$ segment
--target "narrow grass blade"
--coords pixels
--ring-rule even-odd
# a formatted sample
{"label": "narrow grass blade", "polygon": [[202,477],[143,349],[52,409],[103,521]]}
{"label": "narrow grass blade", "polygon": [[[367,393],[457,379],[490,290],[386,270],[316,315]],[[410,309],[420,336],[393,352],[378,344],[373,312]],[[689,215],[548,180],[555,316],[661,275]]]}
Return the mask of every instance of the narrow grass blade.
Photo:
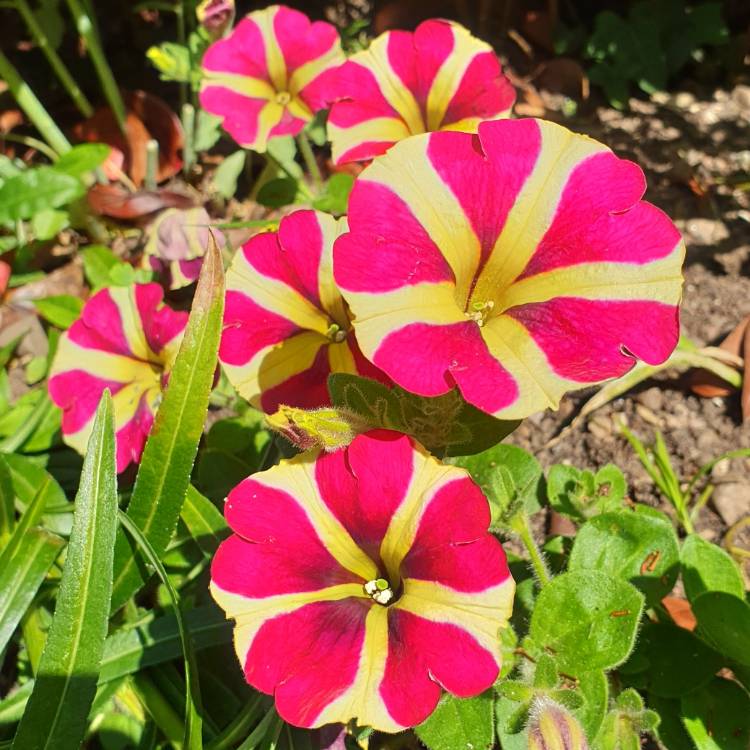
{"label": "narrow grass blade", "polygon": [[188,750],[202,750],[202,728],[200,708],[200,693],[197,669],[193,648],[185,625],[178,595],[171,582],[156,552],[143,533],[125,513],[120,512],[120,521],[139,546],[157,572],[168,593],[173,605],[183,650],[186,689],[183,749]]}
{"label": "narrow grass blade", "polygon": [[0,653],[2,653],[45,578],[48,571],[57,557],[64,542],[60,537],[42,529],[31,529],[24,534],[23,542],[12,559],[0,569]]}
{"label": "narrow grass blade", "polygon": [[10,470],[4,458],[0,455],[0,550],[2,550],[12,534],[15,523],[14,492]]}
{"label": "narrow grass blade", "polygon": [[54,750],[58,748],[73,750],[79,747],[84,737],[89,710],[95,694],[107,627],[111,592],[113,551],[117,518],[117,501],[114,424],[111,396],[106,390],[98,408],[83,467],[80,486],[76,499],[73,526],[56,606],[34,688],[13,742],[13,750]]}
{"label": "narrow grass blade", "polygon": [[226,522],[222,514],[211,501],[190,485],[186,494],[185,501],[182,508],[181,517],[190,534],[206,556],[212,557],[222,539],[226,537],[228,530]]}
{"label": "narrow grass blade", "polygon": [[[224,276],[220,251],[212,237],[199,280],[187,328],[170,377],[170,381],[145,448],[127,514],[151,545],[159,558],[163,554],[173,533],[182,508],[205,419],[216,366],[224,303]],[[120,532],[117,540],[115,554],[115,572],[112,605],[113,611],[120,607],[148,580],[150,573],[136,545]]]}

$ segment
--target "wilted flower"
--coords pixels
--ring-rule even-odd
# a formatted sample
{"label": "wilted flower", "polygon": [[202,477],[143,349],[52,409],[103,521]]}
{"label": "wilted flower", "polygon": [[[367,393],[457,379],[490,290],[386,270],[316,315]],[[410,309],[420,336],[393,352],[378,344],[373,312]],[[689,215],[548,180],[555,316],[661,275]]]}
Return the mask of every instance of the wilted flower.
{"label": "wilted flower", "polygon": [[196,17],[212,39],[216,39],[222,36],[232,23],[235,12],[235,5],[234,0],[203,0],[196,8]]}
{"label": "wilted flower", "polygon": [[675,226],[661,210],[641,199],[646,184],[637,164],[617,158],[604,145],[552,123],[533,119],[491,121],[480,125],[478,134],[436,133],[413,137],[396,145],[363,171],[351,194],[348,217],[350,232],[339,237],[334,248],[335,279],[352,310],[356,337],[365,355],[404,389],[425,396],[437,396],[457,385],[467,402],[502,419],[522,418],[546,407],[556,408],[564,392],[627,373],[638,359],[654,365],[665,361],[677,343],[684,245]]}
{"label": "wilted flower", "polygon": [[528,750],[588,750],[588,744],[584,733],[579,723],[564,707],[549,699],[539,699],[531,708],[528,732]]}
{"label": "wilted flower", "polygon": [[486,498],[463,469],[441,464],[406,435],[380,430],[357,436],[348,448],[334,453],[310,451],[246,479],[228,497],[224,512],[234,534],[220,545],[213,562],[211,593],[236,624],[234,643],[247,681],[260,691],[274,695],[279,715],[292,724],[308,728],[355,718],[359,724],[393,732],[423,721],[434,710],[443,689],[463,698],[478,694],[494,684],[500,665],[499,631],[510,617],[514,587],[500,543],[487,530],[491,518]]}
{"label": "wilted flower", "polygon": [[242,147],[264,152],[268,139],[279,135],[295,135],[311,120],[315,112],[326,107],[329,101],[330,76],[343,59],[338,33],[335,27],[325,22],[311,22],[304,14],[284,6],[273,5],[263,10],[251,13],[241,20],[229,35],[211,45],[203,57],[203,79],[200,100],[204,109],[223,118],[223,126]]}
{"label": "wilted flower", "polygon": [[[179,289],[197,281],[209,241],[210,216],[202,206],[188,209],[170,208],[159,214],[148,229],[148,240],[145,246],[141,265],[165,276],[165,281],[170,289]],[[224,235],[215,229],[214,236],[220,249],[225,243]]]}
{"label": "wilted flower", "polygon": [[337,97],[328,117],[328,133],[331,141],[334,161],[338,164],[351,161],[366,160],[382,153],[394,143],[414,134],[443,130],[476,132],[479,122],[508,116],[515,99],[515,91],[503,74],[497,57],[489,45],[473,36],[459,24],[443,20],[429,20],[420,24],[414,32],[389,31],[376,38],[366,50],[354,54],[338,71],[334,91]]}
{"label": "wilted flower", "polygon": [[100,290],[87,301],[79,319],[61,336],[48,383],[51,400],[63,410],[62,429],[64,441],[81,453],[85,452],[98,403],[104,390],[108,387],[112,394],[115,420],[118,472],[122,472],[130,463],[139,461],[187,322],[187,313],[174,311],[162,303],[162,290],[158,284],[138,284],[131,287],[114,287]]}
{"label": "wilted flower", "polygon": [[357,345],[346,306],[333,281],[331,265],[333,240],[346,228],[345,220],[337,220],[328,214],[301,209],[283,218],[278,231],[257,234],[236,254],[228,272],[224,324],[219,356],[230,381],[247,401],[267,412],[275,412],[281,404],[304,408],[328,405],[327,378],[331,372],[357,373],[383,380],[384,376],[363,357]]}

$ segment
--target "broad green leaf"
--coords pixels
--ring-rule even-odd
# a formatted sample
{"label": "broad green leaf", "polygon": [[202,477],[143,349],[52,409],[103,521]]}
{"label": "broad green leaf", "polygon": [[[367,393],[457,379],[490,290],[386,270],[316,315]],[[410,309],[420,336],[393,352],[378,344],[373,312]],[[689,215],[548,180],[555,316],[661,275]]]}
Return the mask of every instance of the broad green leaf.
{"label": "broad green leaf", "polygon": [[84,248],[81,253],[83,259],[84,273],[89,284],[94,289],[98,289],[111,283],[110,271],[121,262],[110,249],[102,245],[91,245]]}
{"label": "broad green leaf", "polygon": [[537,599],[531,621],[529,633],[535,645],[540,649],[548,650],[556,656],[560,670],[576,675],[591,670],[612,668],[625,660],[632,649],[643,604],[643,595],[629,583],[601,572],[589,569],[565,573],[554,578],[543,587]]}
{"label": "broad green leaf", "polygon": [[64,747],[75,750],[83,741],[89,710],[95,694],[107,628],[112,580],[112,565],[117,513],[117,499],[114,422],[111,398],[107,390],[98,407],[84,462],[80,486],[76,499],[73,525],[54,615],[40,663],[34,687],[13,743],[14,750],[43,750]]}
{"label": "broad green leaf", "polygon": [[47,209],[37,213],[32,217],[31,224],[31,229],[36,240],[44,241],[54,238],[61,231],[69,225],[70,221],[70,217],[68,212],[64,210],[52,209]]}
{"label": "broad green leaf", "polygon": [[70,327],[80,316],[84,303],[82,299],[69,295],[58,295],[41,299],[33,300],[34,304],[39,313],[50,323],[55,326],[64,330]]}
{"label": "broad green leaf", "polygon": [[550,505],[553,509],[578,521],[582,521],[600,513],[616,510],[621,506],[627,488],[623,473],[615,466],[610,464],[601,468],[596,474],[586,471],[581,471],[571,466],[561,464],[552,466],[547,475],[547,494]]}
{"label": "broad green leaf", "polygon": [[431,750],[471,750],[491,747],[494,740],[494,719],[493,692],[489,690],[473,698],[461,699],[447,693],[443,695],[436,709],[425,722],[415,727],[415,731],[420,740]]}
{"label": "broad green leaf", "polygon": [[2,653],[58,555],[64,543],[61,538],[42,529],[31,528],[23,534],[14,554],[10,560],[3,559],[3,564],[0,568],[0,653]]}
{"label": "broad green leaf", "polygon": [[[142,532],[159,557],[163,554],[171,537],[180,514],[202,432],[215,371],[222,320],[224,293],[223,269],[220,251],[215,242],[211,241],[201,272],[185,334],[170,376],[169,383],[144,450],[134,488],[127,511],[129,517]],[[119,608],[148,580],[150,573],[134,543],[120,532],[117,539],[115,554],[115,574],[112,601],[113,611]]]}
{"label": "broad green leaf", "polygon": [[15,523],[14,492],[10,470],[4,457],[0,454],[0,553],[12,534]]}
{"label": "broad green leaf", "polygon": [[[502,750],[528,750],[527,732],[523,729],[526,713],[523,706],[519,707],[519,703],[499,695],[495,702],[495,713],[497,732]],[[518,714],[522,714],[520,722]]]}
{"label": "broad green leaf", "polygon": [[200,108],[196,114],[196,123],[194,137],[194,150],[199,153],[209,150],[214,146],[221,136],[221,118]]}
{"label": "broad green leaf", "polygon": [[578,530],[568,563],[569,571],[595,569],[601,572],[630,581],[644,593],[650,603],[656,604],[673,588],[679,571],[679,551],[677,538],[669,519],[623,509],[593,517]]}
{"label": "broad green leaf", "polygon": [[745,601],[722,591],[708,591],[696,597],[691,603],[693,612],[698,622],[698,633],[714,648],[721,654],[746,666],[750,666],[750,605]]}
{"label": "broad green leaf", "polygon": [[218,193],[227,200],[234,196],[237,189],[237,181],[245,165],[246,153],[240,149],[224,159],[216,170],[212,179],[213,185]]}
{"label": "broad green leaf", "polygon": [[683,541],[681,558],[683,582],[688,599],[692,601],[701,594],[708,591],[720,591],[744,599],[745,595],[744,583],[737,565],[725,551],[695,534],[691,534]]}
{"label": "broad green leaf", "polygon": [[481,453],[454,459],[452,463],[467,469],[489,500],[492,510],[493,522],[507,517],[522,509],[529,515],[539,510],[544,493],[544,479],[541,467],[537,460],[521,448],[511,445],[497,445]]}
{"label": "broad green leaf", "polygon": [[256,197],[257,202],[265,206],[272,208],[280,208],[294,203],[297,194],[298,186],[297,181],[289,177],[283,177],[270,180],[261,186]]}
{"label": "broad green leaf", "polygon": [[648,695],[648,706],[655,711],[661,719],[656,734],[663,746],[669,750],[695,750],[695,746],[690,739],[682,722],[680,700],[660,698],[654,695]]}
{"label": "broad green leaf", "polygon": [[7,454],[4,458],[10,469],[13,486],[17,502],[23,508],[27,508],[33,501],[37,494],[41,492],[41,509],[44,513],[41,519],[44,526],[49,530],[65,536],[69,535],[71,529],[73,505],[68,501],[64,492],[56,480],[44,469],[29,458],[13,454]]}
{"label": "broad green leaf", "polygon": [[677,698],[694,689],[701,687],[710,681],[722,665],[722,658],[692,633],[675,625],[654,623],[646,625],[640,633],[638,643],[634,652],[632,661],[638,665],[638,686],[646,689],[656,696],[667,698]]}
{"label": "broad green leaf", "polygon": [[354,176],[342,172],[333,174],[329,179],[325,185],[323,194],[313,201],[313,208],[334,214],[341,215],[347,213],[348,201],[349,196],[354,184]]}
{"label": "broad green leaf", "polygon": [[581,724],[589,737],[594,737],[598,731],[604,719],[608,705],[609,689],[609,682],[604,672],[600,670],[596,670],[578,675],[578,689],[584,699],[583,706],[572,711]]}
{"label": "broad green leaf", "polygon": [[50,167],[41,167],[33,169],[29,169],[7,180],[0,188],[0,224],[31,218],[40,211],[62,207],[80,197],[85,191],[83,183],[77,178],[61,173]]}
{"label": "broad green leaf", "polygon": [[206,556],[213,556],[219,544],[227,534],[228,528],[223,516],[212,502],[190,485],[186,494],[181,513],[181,517],[191,535]]}
{"label": "broad green leaf", "polygon": [[698,750],[746,750],[750,744],[750,696],[738,685],[728,680],[717,678],[707,686],[684,696],[681,701],[684,726]]}
{"label": "broad green leaf", "polygon": [[80,177],[87,173],[92,172],[102,165],[109,155],[110,151],[110,146],[100,143],[88,143],[74,146],[57,160],[53,166],[53,170],[75,177]]}

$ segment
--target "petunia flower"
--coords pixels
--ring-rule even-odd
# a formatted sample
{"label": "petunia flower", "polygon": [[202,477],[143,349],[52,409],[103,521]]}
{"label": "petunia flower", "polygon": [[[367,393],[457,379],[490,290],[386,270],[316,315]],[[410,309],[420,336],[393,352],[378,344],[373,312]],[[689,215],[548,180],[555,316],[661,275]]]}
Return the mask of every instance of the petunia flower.
{"label": "petunia flower", "polygon": [[[171,208],[160,213],[148,229],[148,240],[144,248],[142,266],[164,275],[167,286],[172,290],[182,288],[196,281],[199,275],[209,240],[210,217],[203,206],[187,209]],[[224,235],[219,231],[213,231],[218,247],[222,248],[225,244]]]}
{"label": "petunia flower", "polygon": [[332,248],[335,238],[346,229],[345,219],[337,220],[328,214],[311,210],[299,210],[281,219],[278,231],[258,234],[251,238],[235,256],[226,278],[227,287],[223,329],[219,357],[230,381],[244,398],[269,413],[277,410],[280,404],[304,408],[328,405],[327,378],[331,372],[345,372],[387,381],[384,376],[363,357],[357,345],[346,306],[332,279]]}
{"label": "petunia flower", "polygon": [[336,27],[326,22],[312,22],[302,13],[284,6],[274,5],[263,10],[252,12],[242,19],[228,36],[211,44],[203,58],[203,78],[200,99],[202,107],[207,111],[223,118],[223,126],[240,146],[261,152],[265,151],[268,139],[278,135],[297,135],[317,111],[327,107],[330,100],[329,92],[332,73],[344,59]]}
{"label": "petunia flower", "polygon": [[501,66],[490,45],[474,37],[462,25],[444,20],[429,20],[420,24],[414,32],[389,31],[376,38],[366,50],[354,54],[341,67],[336,76],[335,99],[328,117],[328,132],[335,164],[367,159],[383,153],[396,142],[415,134],[441,130],[476,131],[480,121],[507,117],[515,100],[515,90],[501,71]]}
{"label": "petunia flower", "polygon": [[639,359],[653,365],[664,362],[677,344],[684,247],[679,232],[663,212],[642,199],[645,178],[637,164],[617,158],[604,145],[552,123],[533,119],[491,121],[480,125],[478,134],[434,133],[402,141],[366,168],[355,184],[349,203],[349,232],[338,239],[334,249],[335,279],[352,310],[356,335],[364,355],[402,387],[423,396],[438,396],[457,386],[468,402],[502,419],[520,419],[547,407],[556,408],[564,392],[625,374]]}
{"label": "petunia flower", "polygon": [[212,563],[212,595],[235,623],[235,648],[249,685],[274,696],[279,716],[296,726],[313,727],[356,719],[357,723],[392,733],[420,723],[434,710],[443,689],[459,697],[475,696],[492,685],[500,669],[499,632],[511,615],[514,586],[500,542],[487,531],[491,516],[485,497],[463,469],[442,464],[406,435],[378,429],[357,437],[347,449],[334,453],[306,452],[245,480],[228,496],[224,512],[234,534],[221,544]]}
{"label": "petunia flower", "polygon": [[162,303],[162,289],[157,283],[101,289],[87,301],[79,319],[61,336],[48,382],[51,400],[63,410],[62,429],[64,441],[79,452],[84,454],[99,400],[106,387],[112,393],[115,418],[117,463],[118,472],[124,471],[131,462],[138,463],[181,341],[188,317],[187,313],[174,311]]}

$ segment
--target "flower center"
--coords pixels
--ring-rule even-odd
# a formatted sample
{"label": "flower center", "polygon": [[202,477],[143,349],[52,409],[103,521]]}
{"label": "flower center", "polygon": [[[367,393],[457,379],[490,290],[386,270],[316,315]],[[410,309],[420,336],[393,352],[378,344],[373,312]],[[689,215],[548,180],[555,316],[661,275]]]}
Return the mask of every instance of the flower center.
{"label": "flower center", "polygon": [[484,302],[478,301],[472,302],[469,308],[465,313],[468,318],[475,321],[479,327],[484,326],[495,305],[494,301],[490,300]]}
{"label": "flower center", "polygon": [[288,91],[277,92],[275,100],[277,104],[281,106],[285,106],[289,104],[291,100],[291,95]]}
{"label": "flower center", "polygon": [[376,602],[384,606],[386,606],[392,602],[394,598],[394,593],[388,581],[383,578],[377,578],[366,582],[363,587],[366,594],[372,598]]}
{"label": "flower center", "polygon": [[327,330],[326,335],[331,342],[336,343],[341,343],[346,339],[347,335],[347,331],[343,329],[336,323],[332,323]]}

